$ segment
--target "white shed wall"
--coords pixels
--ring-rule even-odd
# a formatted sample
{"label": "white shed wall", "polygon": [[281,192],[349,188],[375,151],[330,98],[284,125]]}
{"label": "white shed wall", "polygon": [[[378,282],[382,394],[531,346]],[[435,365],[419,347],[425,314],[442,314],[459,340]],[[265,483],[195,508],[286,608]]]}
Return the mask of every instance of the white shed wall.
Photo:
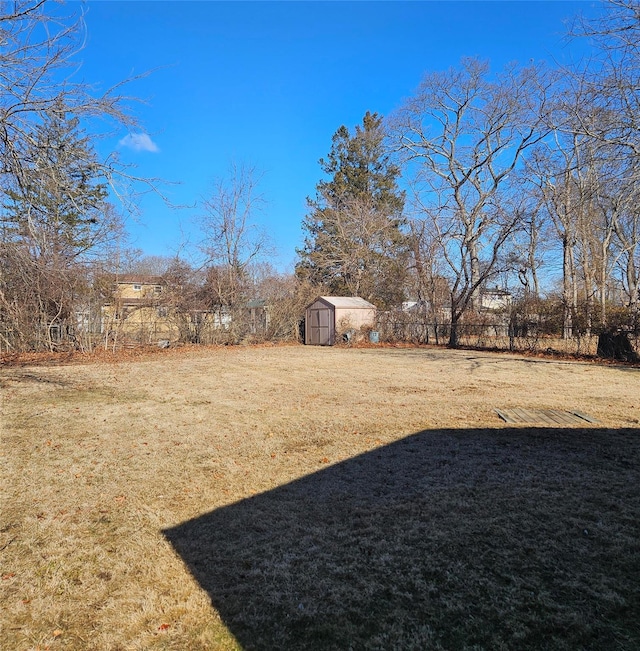
{"label": "white shed wall", "polygon": [[363,327],[375,327],[376,313],[376,309],[366,308],[361,308],[357,309],[349,308],[335,308],[335,315],[336,332],[342,332],[347,329],[351,328],[357,330]]}

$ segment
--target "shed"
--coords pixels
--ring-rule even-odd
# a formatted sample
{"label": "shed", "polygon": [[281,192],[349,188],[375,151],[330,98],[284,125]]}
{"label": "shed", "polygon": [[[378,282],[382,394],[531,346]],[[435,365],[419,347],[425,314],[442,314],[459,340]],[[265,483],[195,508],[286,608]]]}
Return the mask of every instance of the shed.
{"label": "shed", "polygon": [[318,345],[335,345],[336,336],[349,330],[357,330],[363,327],[375,328],[376,312],[376,307],[372,304],[360,297],[346,297],[320,296],[307,307],[305,313],[305,344]]}

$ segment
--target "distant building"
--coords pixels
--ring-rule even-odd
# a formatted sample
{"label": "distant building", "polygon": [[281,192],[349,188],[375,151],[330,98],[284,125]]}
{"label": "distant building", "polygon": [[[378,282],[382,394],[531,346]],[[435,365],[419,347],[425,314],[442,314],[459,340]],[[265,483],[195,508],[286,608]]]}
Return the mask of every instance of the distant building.
{"label": "distant building", "polygon": [[510,308],[513,299],[511,293],[506,290],[497,288],[493,289],[485,289],[480,294],[480,309],[486,311],[502,311]]}
{"label": "distant building", "polygon": [[165,287],[162,277],[134,274],[116,275],[111,282],[111,295],[108,295],[102,308],[102,332],[107,335],[130,337],[141,343],[151,343],[161,339],[174,340],[178,335],[176,328],[172,321],[170,308],[161,301]]}
{"label": "distant building", "polygon": [[158,299],[162,293],[165,284],[163,278],[159,276],[132,274],[114,276],[114,293],[123,304],[134,305],[139,305],[154,299]]}
{"label": "distant building", "polygon": [[266,301],[262,299],[252,299],[247,302],[246,306],[248,321],[248,326],[250,334],[262,334],[267,331],[269,324],[269,311]]}

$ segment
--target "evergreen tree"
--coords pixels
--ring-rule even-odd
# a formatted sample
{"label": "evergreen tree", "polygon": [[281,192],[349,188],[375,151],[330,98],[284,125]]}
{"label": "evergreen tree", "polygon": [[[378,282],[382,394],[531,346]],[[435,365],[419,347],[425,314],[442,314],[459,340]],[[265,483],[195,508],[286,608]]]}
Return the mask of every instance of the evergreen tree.
{"label": "evergreen tree", "polygon": [[21,174],[14,177],[12,185],[3,187],[4,203],[0,219],[0,244],[2,255],[0,262],[0,319],[11,326],[12,336],[20,336],[22,347],[36,349],[44,345],[53,349],[57,339],[72,336],[80,311],[85,309],[83,296],[88,292],[85,264],[89,254],[98,250],[119,232],[120,221],[106,201],[107,191],[94,150],[88,138],[81,130],[77,117],[70,117],[62,103],[55,103],[48,109],[39,123],[35,124],[28,148],[22,152]]}
{"label": "evergreen tree", "polygon": [[317,183],[315,199],[308,199],[309,213],[303,221],[303,228],[306,233],[304,248],[298,251],[300,258],[296,271],[298,277],[319,285],[330,294],[359,295],[383,307],[387,307],[402,302],[407,243],[403,229],[405,222],[402,213],[404,205],[404,193],[398,189],[397,181],[400,171],[390,160],[384,146],[384,134],[381,116],[367,112],[353,134],[343,125],[333,135],[331,149],[327,158],[319,161],[322,171],[330,178]]}
{"label": "evergreen tree", "polygon": [[102,219],[108,213],[105,202],[107,191],[95,154],[88,137],[80,130],[78,117],[70,117],[62,104],[57,103],[46,113],[43,122],[35,126],[32,146],[25,157],[24,174],[16,180],[14,187],[5,190],[7,200],[4,217],[11,239],[26,242],[35,258],[56,258],[56,264],[67,264],[96,245],[109,234]]}

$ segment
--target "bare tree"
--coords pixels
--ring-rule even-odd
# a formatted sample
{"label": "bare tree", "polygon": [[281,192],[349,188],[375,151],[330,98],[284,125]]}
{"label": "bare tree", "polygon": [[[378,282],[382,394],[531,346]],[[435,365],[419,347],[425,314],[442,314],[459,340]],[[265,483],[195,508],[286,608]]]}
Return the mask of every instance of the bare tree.
{"label": "bare tree", "polygon": [[563,290],[562,294],[563,312],[563,336],[570,339],[573,335],[573,327],[577,318],[578,296],[576,250],[578,235],[579,212],[584,208],[585,202],[584,191],[575,180],[574,172],[576,168],[580,140],[575,134],[569,139],[566,147],[561,146],[559,133],[555,133],[556,141],[551,148],[540,148],[529,161],[529,168],[537,181],[546,211],[552,222],[562,247],[562,268]]}
{"label": "bare tree", "polygon": [[612,271],[621,250],[616,238],[617,224],[626,211],[629,182],[629,157],[618,145],[593,136],[604,131],[612,119],[611,113],[594,102],[592,85],[586,77],[568,76],[563,84],[559,86],[549,124],[552,132],[529,159],[527,173],[537,186],[544,211],[553,225],[556,238],[562,246],[563,306],[563,334],[568,339],[579,331],[589,335],[595,326],[606,326],[608,298],[612,283]]}
{"label": "bare tree", "polygon": [[640,310],[640,173],[631,173],[625,178],[616,180],[610,187],[606,198],[612,217],[612,222],[616,238],[613,244],[615,255],[614,263],[622,269],[622,286],[627,306],[631,309],[636,321]]}
{"label": "bare tree", "polygon": [[450,287],[443,271],[443,261],[439,253],[440,249],[438,240],[431,227],[431,221],[427,218],[416,217],[409,222],[410,232],[409,238],[410,246],[409,279],[408,284],[411,294],[417,300],[412,312],[412,316],[423,320],[424,340],[428,341],[431,332],[436,342],[440,344],[440,328],[449,322],[448,314],[450,307]]}
{"label": "bare tree", "polygon": [[252,327],[254,339],[277,340],[288,340],[299,341],[302,335],[301,326],[305,308],[318,296],[318,288],[306,280],[300,281],[295,274],[278,272],[270,263],[263,263],[258,265],[254,265],[252,269],[254,296],[259,299],[262,306],[258,311],[262,319],[260,326],[254,322]]}
{"label": "bare tree", "polygon": [[505,245],[521,224],[521,218],[508,191],[508,180],[527,150],[546,135],[547,92],[552,80],[537,67],[519,69],[512,67],[492,78],[487,64],[475,59],[464,59],[460,68],[426,76],[414,96],[407,101],[395,117],[396,145],[413,180],[414,203],[417,210],[428,217],[450,277],[451,297],[451,346],[458,346],[458,324],[468,308],[474,304],[479,288],[500,272]]}
{"label": "bare tree", "polygon": [[600,119],[594,120],[583,111],[576,111],[577,127],[583,135],[598,143],[605,159],[606,177],[601,180],[602,189],[599,207],[617,241],[611,238],[611,247],[617,254],[616,262],[623,264],[623,286],[633,313],[638,310],[637,256],[638,242],[637,189],[640,178],[640,5],[637,0],[606,0],[602,11],[596,18],[588,20],[581,16],[576,19],[572,31],[573,36],[588,38],[593,46],[593,55],[586,65],[572,71],[573,77],[579,79],[588,92],[588,102]]}
{"label": "bare tree", "polygon": [[[85,310],[87,279],[86,265],[115,237],[121,233],[122,223],[119,216],[106,200],[106,184],[99,170],[96,157],[88,139],[79,128],[79,118],[69,117],[63,104],[55,103],[45,113],[41,122],[35,125],[29,147],[24,151],[20,176],[4,177],[4,211],[0,218],[5,266],[0,281],[0,308],[4,305],[4,322],[15,332],[31,322],[31,346],[38,348],[44,341],[51,350],[60,338],[77,341],[78,324],[85,319],[78,316]],[[17,303],[30,313],[30,320],[20,319],[21,325],[17,327],[14,307]]]}
{"label": "bare tree", "polygon": [[210,194],[202,203],[203,213],[199,219],[203,235],[201,249],[206,256],[207,276],[207,287],[218,310],[227,312],[235,325],[232,329],[234,337],[241,336],[242,304],[248,299],[248,271],[251,264],[258,261],[270,251],[270,241],[268,236],[255,220],[264,207],[265,199],[259,191],[260,176],[255,168],[233,164],[227,177],[215,180]]}
{"label": "bare tree", "polygon": [[580,125],[583,133],[595,139],[621,148],[636,160],[640,159],[640,94],[638,84],[640,76],[640,5],[637,0],[606,0],[603,11],[596,19],[588,20],[580,16],[576,20],[572,30],[573,35],[590,39],[593,45],[593,56],[584,67],[571,71],[573,75],[581,79],[590,92],[590,103],[609,119],[597,121],[586,120]]}
{"label": "bare tree", "polygon": [[[84,23],[82,15],[47,12],[50,3],[41,0],[19,0],[0,3],[0,70],[3,78],[0,87],[0,157],[2,167],[0,179],[28,183],[29,171],[28,161],[35,142],[35,130],[56,105],[62,105],[71,116],[82,119],[107,118],[118,124],[133,128],[137,124],[125,108],[130,98],[122,93],[125,82],[96,95],[93,87],[83,81],[73,81],[73,73],[78,66],[73,57],[81,47],[84,39]],[[112,157],[99,163],[102,173],[107,177],[123,170]]]}
{"label": "bare tree", "polygon": [[[121,84],[100,94],[87,83],[73,78],[78,66],[73,57],[83,45],[84,25],[81,14],[64,14],[59,5],[38,0],[18,0],[0,3],[0,176],[1,214],[0,317],[5,345],[23,347],[53,346],[53,326],[64,321],[71,337],[81,318],[79,291],[88,285],[88,264],[115,233],[121,234],[121,220],[105,201],[108,185],[113,186],[117,176],[133,178],[115,158],[99,159],[93,146],[97,119],[130,128],[136,124],[127,111],[128,98],[123,94]],[[92,137],[83,136],[82,130],[90,121]]]}

